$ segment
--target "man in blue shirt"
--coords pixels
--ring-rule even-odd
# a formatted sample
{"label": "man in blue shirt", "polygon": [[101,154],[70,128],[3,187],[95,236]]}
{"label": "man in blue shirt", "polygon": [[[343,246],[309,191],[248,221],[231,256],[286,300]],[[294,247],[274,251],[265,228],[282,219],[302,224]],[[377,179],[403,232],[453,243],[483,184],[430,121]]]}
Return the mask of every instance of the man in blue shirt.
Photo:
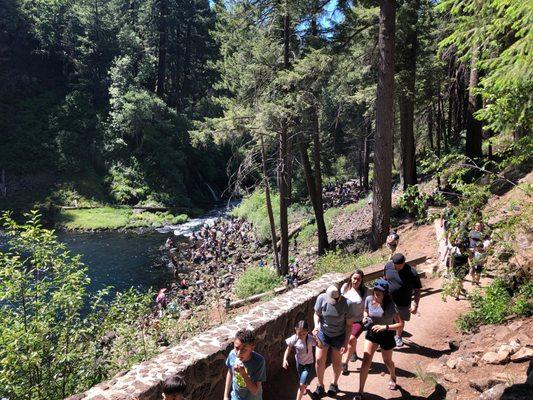
{"label": "man in blue shirt", "polygon": [[254,351],[255,345],[255,336],[253,332],[249,330],[241,330],[236,333],[234,344],[234,348],[230,353],[226,361],[226,365],[228,369],[226,380],[224,395],[223,400],[262,400],[262,382],[266,382],[266,365],[264,357]]}

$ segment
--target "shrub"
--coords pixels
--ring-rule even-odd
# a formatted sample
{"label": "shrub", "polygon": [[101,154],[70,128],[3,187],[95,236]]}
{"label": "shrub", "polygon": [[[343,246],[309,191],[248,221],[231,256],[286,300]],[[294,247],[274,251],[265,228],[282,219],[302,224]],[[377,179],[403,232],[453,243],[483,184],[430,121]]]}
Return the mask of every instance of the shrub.
{"label": "shrub", "polygon": [[485,290],[484,294],[478,290],[473,293],[470,297],[472,310],[460,316],[456,322],[459,329],[464,332],[473,331],[479,324],[498,324],[504,322],[505,318],[513,314],[527,317],[533,315],[533,283],[527,282],[520,287],[514,297],[512,298],[503,279],[499,278],[493,281]]}
{"label": "shrub", "polygon": [[430,197],[426,194],[420,192],[417,185],[410,185],[407,189],[398,199],[398,205],[404,210],[414,217],[418,221],[424,221],[427,217],[427,202]]}
{"label": "shrub", "polygon": [[0,220],[8,241],[6,249],[0,249],[0,378],[0,398],[47,400],[61,399],[85,390],[91,386],[159,352],[158,340],[163,337],[173,340],[182,338],[205,326],[205,316],[200,313],[183,323],[177,323],[170,313],[157,320],[146,317],[152,312],[153,292],[140,293],[132,288],[110,300],[110,288],[106,288],[95,295],[90,295],[87,290],[89,280],[86,267],[80,261],[80,256],[73,256],[63,244],[59,243],[53,231],[42,228],[39,214],[33,212],[27,215],[28,222],[21,226],[6,213]]}
{"label": "shrub", "polygon": [[521,286],[516,297],[515,297],[511,312],[519,316],[523,316],[528,317],[533,315],[533,282],[528,282]]}
{"label": "shrub", "polygon": [[237,279],[235,286],[236,295],[240,298],[246,298],[253,295],[270,291],[283,283],[283,278],[277,275],[276,271],[269,267],[264,267],[252,266],[247,268],[243,274]]}

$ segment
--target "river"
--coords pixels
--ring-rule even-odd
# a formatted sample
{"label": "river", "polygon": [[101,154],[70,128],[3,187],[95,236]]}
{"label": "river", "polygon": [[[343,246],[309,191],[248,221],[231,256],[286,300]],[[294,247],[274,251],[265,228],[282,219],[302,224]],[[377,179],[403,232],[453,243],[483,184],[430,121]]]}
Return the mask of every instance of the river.
{"label": "river", "polygon": [[164,266],[159,266],[159,247],[163,245],[167,237],[172,234],[183,240],[193,232],[200,229],[203,224],[211,224],[216,218],[226,215],[233,203],[229,206],[220,206],[199,218],[192,219],[183,224],[175,226],[164,226],[145,233],[125,232],[100,232],[82,233],[62,232],[58,233],[58,240],[66,244],[72,253],[81,255],[82,262],[88,267],[88,274],[91,280],[88,291],[94,293],[107,286],[113,286],[112,293],[133,287],[143,292],[152,289],[156,290],[169,284],[173,278],[173,270]]}

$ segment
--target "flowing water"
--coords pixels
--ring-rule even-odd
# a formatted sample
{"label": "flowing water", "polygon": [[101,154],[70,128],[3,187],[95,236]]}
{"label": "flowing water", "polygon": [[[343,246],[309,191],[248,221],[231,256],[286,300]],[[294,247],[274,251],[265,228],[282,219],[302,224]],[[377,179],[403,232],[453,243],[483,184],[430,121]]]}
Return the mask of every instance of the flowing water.
{"label": "flowing water", "polygon": [[[182,240],[201,228],[204,224],[212,225],[217,218],[226,215],[229,208],[225,206],[216,208],[200,218],[192,219],[182,225],[160,227],[151,232],[142,233],[126,232],[103,232],[81,233],[62,232],[58,234],[58,239],[66,244],[69,249],[75,254],[80,254],[83,262],[88,268],[88,274],[91,280],[88,290],[93,293],[107,286],[113,286],[112,293],[133,287],[143,292],[151,289],[156,290],[169,284],[173,278],[173,269],[160,265],[159,254],[159,247],[163,245],[167,237],[173,234]],[[5,238],[0,238],[0,251],[5,245]]]}

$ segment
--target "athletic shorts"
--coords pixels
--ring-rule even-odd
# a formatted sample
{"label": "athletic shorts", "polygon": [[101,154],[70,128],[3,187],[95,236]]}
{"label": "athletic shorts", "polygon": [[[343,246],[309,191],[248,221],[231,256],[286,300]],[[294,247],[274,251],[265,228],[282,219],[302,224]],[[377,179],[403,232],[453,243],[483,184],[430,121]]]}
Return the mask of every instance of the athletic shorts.
{"label": "athletic shorts", "polygon": [[296,367],[299,379],[299,383],[302,385],[308,385],[310,382],[314,365],[312,364],[302,364],[296,363]]}
{"label": "athletic shorts", "polygon": [[388,330],[379,332],[375,332],[369,329],[366,334],[366,339],[370,341],[379,345],[382,350],[390,350],[396,347],[395,338],[394,340],[395,331]]}
{"label": "athletic shorts", "polygon": [[318,338],[324,345],[324,346],[328,347],[330,346],[338,350],[342,349],[341,348],[344,344],[345,338],[345,334],[339,335],[340,336],[331,337],[325,334],[321,331],[319,331],[318,334]]}
{"label": "athletic shorts", "polygon": [[402,307],[404,306],[397,306],[399,313],[399,314],[403,321],[409,321],[411,317],[410,306]]}
{"label": "athletic shorts", "polygon": [[351,335],[357,338],[360,336],[363,331],[363,326],[362,322],[354,322],[352,326]]}

